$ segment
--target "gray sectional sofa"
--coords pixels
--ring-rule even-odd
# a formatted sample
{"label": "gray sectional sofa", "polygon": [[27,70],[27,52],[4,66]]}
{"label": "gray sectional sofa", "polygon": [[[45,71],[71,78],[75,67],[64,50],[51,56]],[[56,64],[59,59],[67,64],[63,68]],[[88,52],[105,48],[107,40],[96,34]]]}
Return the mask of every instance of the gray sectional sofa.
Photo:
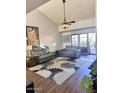
{"label": "gray sectional sofa", "polygon": [[39,64],[52,59],[55,57],[55,53],[53,52],[49,52],[48,46],[47,48],[42,48],[39,46],[34,46],[32,47],[33,51],[33,56],[38,55],[39,57],[39,59],[38,64]]}
{"label": "gray sectional sofa", "polygon": [[[49,50],[45,48],[41,48],[40,46],[32,46],[32,58],[28,58],[29,61],[26,61],[27,66],[30,67],[35,65],[40,64],[44,62],[48,61],[54,58],[55,57],[55,53],[53,52],[49,52]],[[31,59],[31,60],[30,61],[30,59]]]}
{"label": "gray sectional sofa", "polygon": [[78,46],[66,46],[66,48],[62,50],[59,51],[59,55],[63,57],[76,58],[80,57],[81,52],[81,48]]}

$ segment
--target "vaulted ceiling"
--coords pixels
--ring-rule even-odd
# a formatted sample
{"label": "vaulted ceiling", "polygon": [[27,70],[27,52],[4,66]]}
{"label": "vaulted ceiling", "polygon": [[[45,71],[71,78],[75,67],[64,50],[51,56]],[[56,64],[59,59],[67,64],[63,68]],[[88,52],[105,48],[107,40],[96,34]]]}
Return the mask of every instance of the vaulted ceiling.
{"label": "vaulted ceiling", "polygon": [[[69,21],[73,20],[78,21],[87,19],[92,18],[96,17],[95,16],[95,0],[66,0],[66,6],[65,4],[66,8],[66,19]],[[57,24],[60,25],[63,21],[64,14],[63,11],[63,5],[62,0],[51,0],[49,1],[43,5],[38,8],[38,10],[39,10],[47,16]]]}
{"label": "vaulted ceiling", "polygon": [[26,13],[28,13],[40,6],[45,3],[49,1],[50,0],[26,0]]}

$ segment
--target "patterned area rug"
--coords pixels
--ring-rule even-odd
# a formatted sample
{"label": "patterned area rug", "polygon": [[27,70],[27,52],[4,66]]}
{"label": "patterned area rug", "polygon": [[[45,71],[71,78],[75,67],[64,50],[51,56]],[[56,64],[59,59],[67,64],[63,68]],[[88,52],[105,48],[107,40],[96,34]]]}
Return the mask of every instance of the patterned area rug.
{"label": "patterned area rug", "polygon": [[59,85],[60,85],[72,75],[75,71],[86,63],[87,62],[81,62],[75,61],[73,62],[68,60],[70,59],[63,57],[59,57],[57,58],[53,60],[52,60],[49,62],[42,64],[34,66],[29,68],[29,70],[31,70],[41,76],[45,78],[47,78],[53,80]]}

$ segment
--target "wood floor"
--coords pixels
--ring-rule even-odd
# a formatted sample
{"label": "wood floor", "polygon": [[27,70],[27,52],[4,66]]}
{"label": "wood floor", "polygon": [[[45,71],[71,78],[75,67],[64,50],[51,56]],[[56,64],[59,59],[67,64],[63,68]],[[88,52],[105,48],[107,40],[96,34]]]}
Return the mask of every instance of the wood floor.
{"label": "wood floor", "polygon": [[33,81],[34,83],[35,89],[35,93],[85,93],[84,91],[80,91],[80,81],[83,77],[85,75],[89,74],[90,70],[88,68],[92,63],[92,61],[89,61],[88,60],[90,60],[90,56],[88,57],[83,57],[82,55],[81,59],[83,59],[87,60],[88,61],[87,62],[84,66],[80,68],[69,78],[61,85],[57,85],[54,81],[47,79],[46,79],[42,77],[27,69],[26,75],[28,79]]}

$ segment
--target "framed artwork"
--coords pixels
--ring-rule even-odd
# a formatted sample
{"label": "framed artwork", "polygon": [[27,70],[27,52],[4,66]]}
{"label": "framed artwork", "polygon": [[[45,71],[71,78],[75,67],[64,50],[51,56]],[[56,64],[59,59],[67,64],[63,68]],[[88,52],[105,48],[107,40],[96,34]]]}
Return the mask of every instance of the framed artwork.
{"label": "framed artwork", "polygon": [[39,28],[38,27],[30,26],[26,26],[26,39],[27,45],[39,45]]}

